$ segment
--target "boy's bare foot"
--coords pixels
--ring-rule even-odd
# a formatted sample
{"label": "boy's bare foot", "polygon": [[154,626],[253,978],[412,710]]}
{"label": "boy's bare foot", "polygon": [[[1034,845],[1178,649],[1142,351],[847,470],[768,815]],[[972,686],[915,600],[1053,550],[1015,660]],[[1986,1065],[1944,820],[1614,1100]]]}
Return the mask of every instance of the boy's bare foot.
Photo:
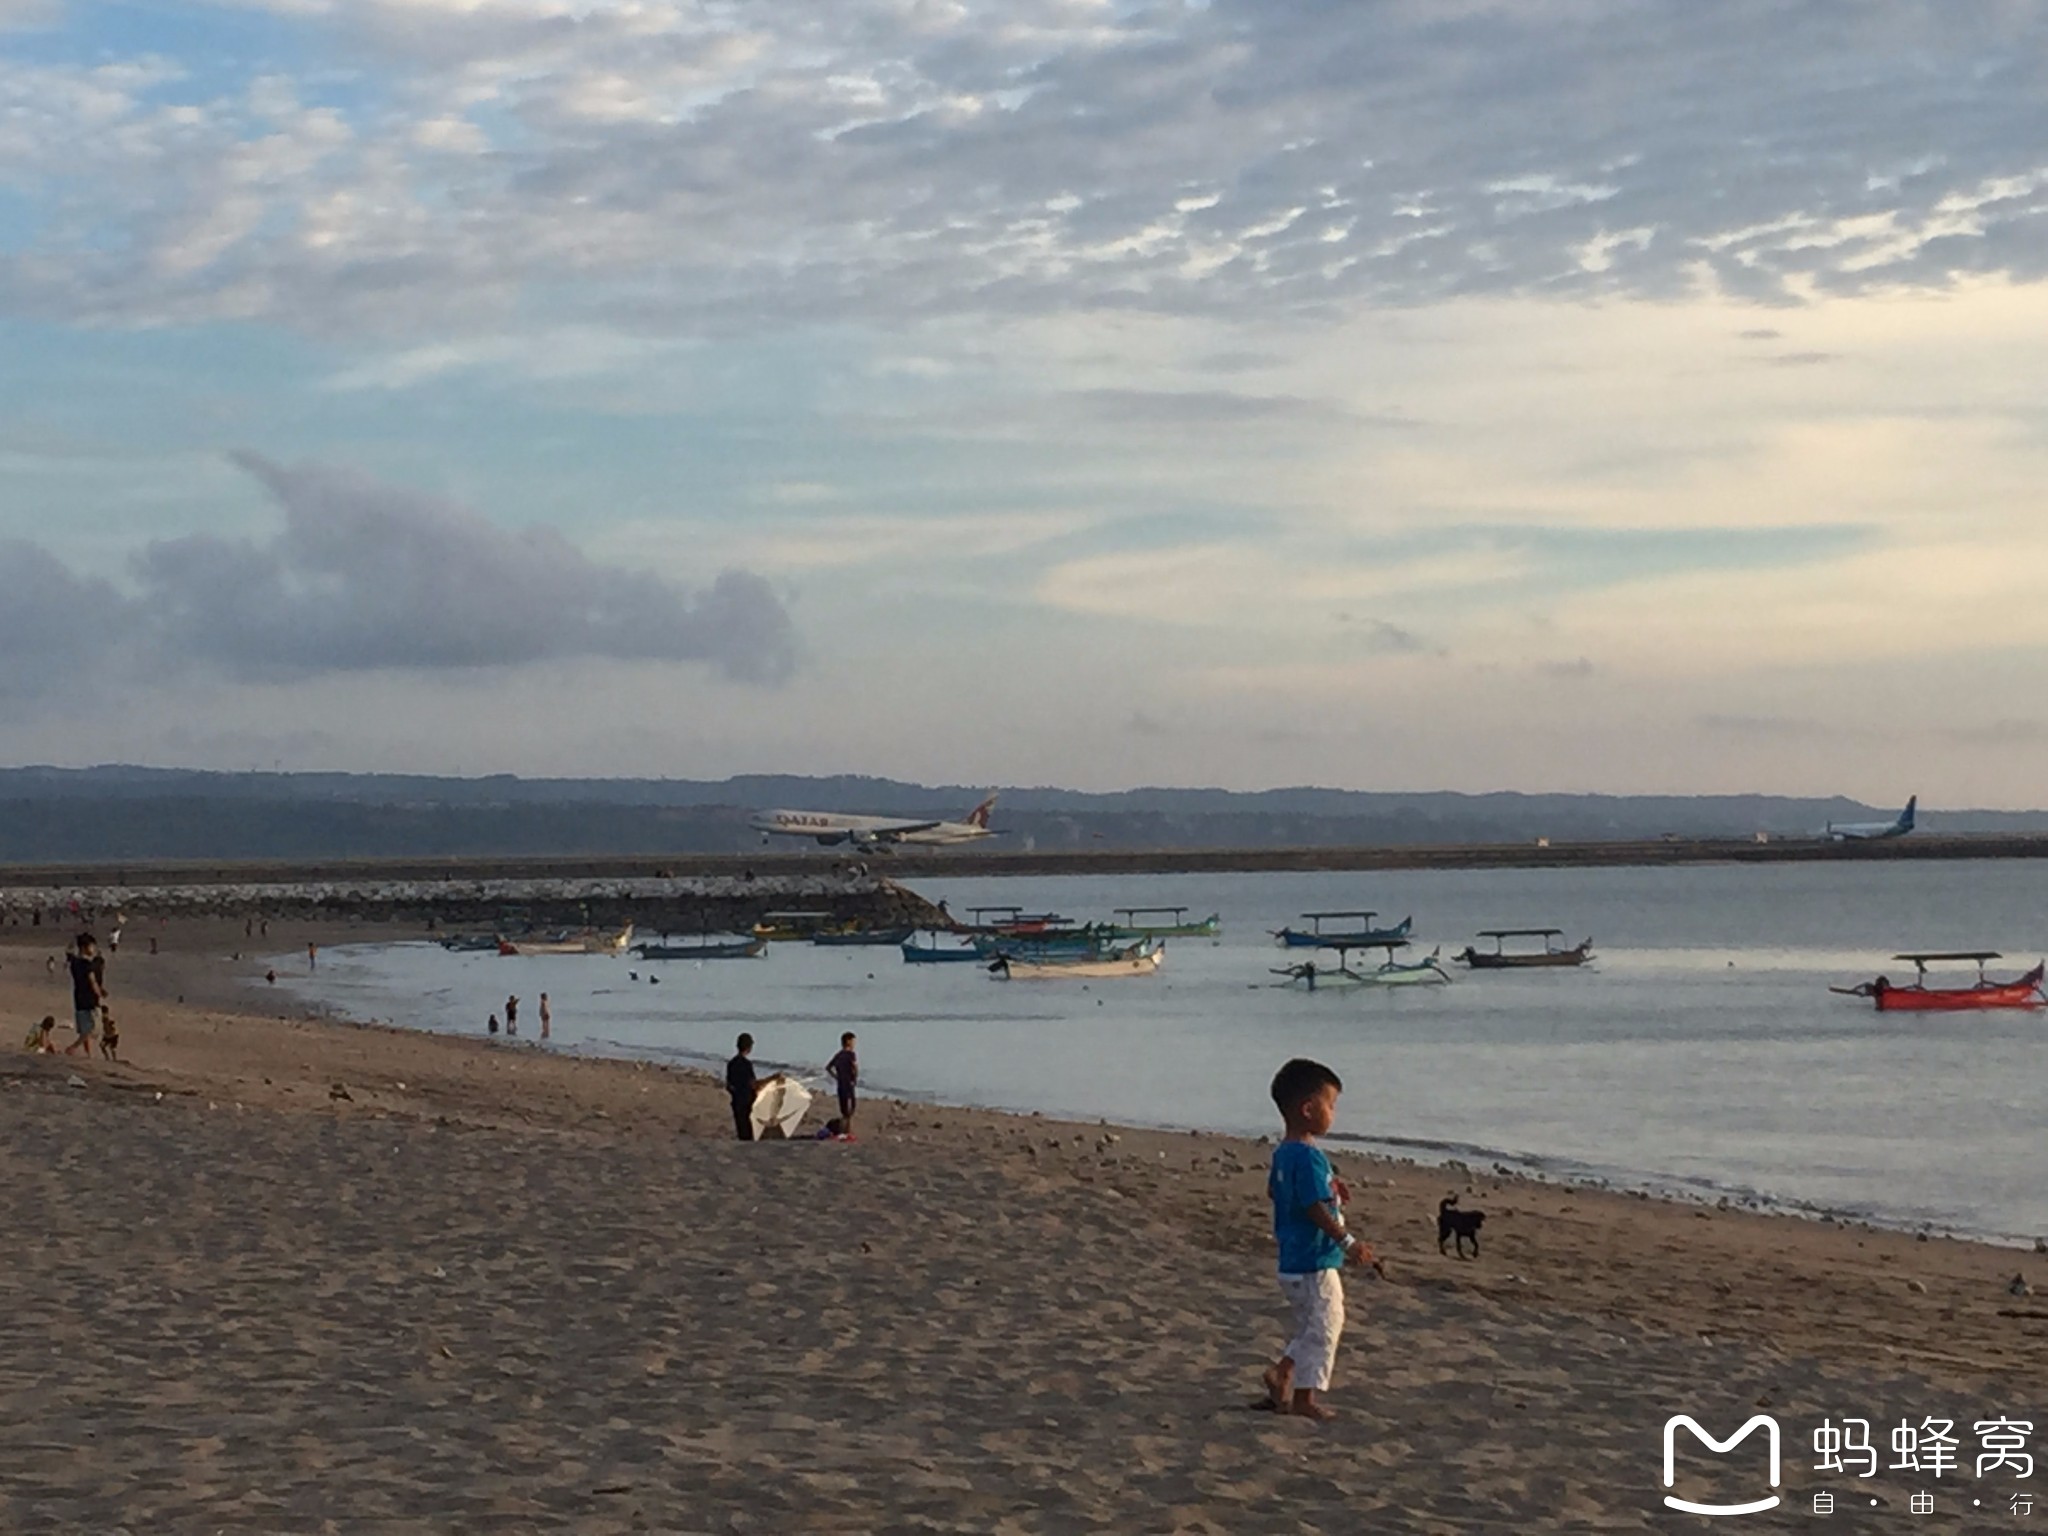
{"label": "boy's bare foot", "polygon": [[1284,1358],[1265,1370],[1262,1375],[1273,1410],[1286,1413],[1290,1408],[1289,1400],[1292,1387],[1293,1365],[1291,1360]]}
{"label": "boy's bare foot", "polygon": [[1290,1410],[1293,1415],[1309,1418],[1318,1421],[1328,1421],[1338,1417],[1334,1411],[1315,1401],[1313,1393],[1306,1389],[1294,1393]]}

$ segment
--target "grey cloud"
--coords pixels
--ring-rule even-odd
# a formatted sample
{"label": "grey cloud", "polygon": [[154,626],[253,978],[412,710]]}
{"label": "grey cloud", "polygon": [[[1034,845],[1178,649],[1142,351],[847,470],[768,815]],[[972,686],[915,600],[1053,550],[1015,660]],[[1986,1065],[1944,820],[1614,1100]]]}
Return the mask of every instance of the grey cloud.
{"label": "grey cloud", "polygon": [[1839,354],[1821,351],[1804,351],[1781,354],[1765,359],[1769,365],[1775,367],[1804,367],[1822,365],[1838,360]]}
{"label": "grey cloud", "polygon": [[42,546],[19,540],[0,540],[0,659],[0,698],[58,692],[125,638],[130,618],[125,599],[109,582],[76,574]]}
{"label": "grey cloud", "polygon": [[[1370,654],[1394,655],[1448,654],[1446,649],[1433,643],[1415,631],[1382,619],[1366,618],[1357,621],[1356,640],[1359,648]],[[1339,621],[1348,624],[1353,622],[1349,615],[1339,614]]]}
{"label": "grey cloud", "polygon": [[1155,738],[1167,736],[1172,732],[1164,723],[1141,709],[1133,709],[1125,722],[1125,730],[1132,735]]}
{"label": "grey cloud", "polygon": [[198,663],[247,680],[380,669],[464,669],[590,658],[704,663],[739,682],[774,684],[787,679],[796,664],[795,627],[775,590],[759,575],[730,569],[693,594],[653,574],[595,564],[551,528],[507,529],[453,503],[322,466],[286,467],[248,454],[238,460],[272,492],[285,516],[282,532],[261,541],[197,535],[151,543],[133,562],[133,591],[76,571],[36,543],[0,540],[0,694],[56,690],[73,667],[122,658],[120,670],[157,674]]}
{"label": "grey cloud", "polygon": [[[1941,7],[1920,1],[1477,0],[1448,8],[1438,0],[1217,0],[1202,9],[1009,0],[995,12],[855,0],[827,9],[743,2],[720,11],[559,14],[367,4],[291,25],[346,27],[395,79],[396,116],[343,131],[307,112],[275,122],[209,94],[198,122],[156,116],[199,85],[141,84],[119,132],[101,132],[57,85],[31,103],[11,159],[82,213],[48,221],[41,243],[0,263],[0,303],[115,321],[260,315],[314,328],[459,330],[531,298],[620,325],[701,331],[769,322],[1131,307],[1249,317],[1488,293],[1669,296],[1691,291],[1704,271],[1728,293],[1789,305],[1799,291],[1947,284],[1974,273],[2048,276],[2038,145],[2048,136],[2048,15],[2028,6]],[[414,156],[405,135],[485,78],[520,130],[490,155]],[[355,210],[346,229],[314,241],[308,229],[337,204]]]}
{"label": "grey cloud", "polygon": [[1589,679],[1597,674],[1598,668],[1589,658],[1581,657],[1569,660],[1542,662],[1538,668],[1545,676],[1568,681],[1581,681]]}
{"label": "grey cloud", "polygon": [[653,574],[594,564],[554,529],[504,529],[459,504],[378,482],[355,472],[315,465],[283,466],[252,454],[237,460],[267,487],[284,513],[284,530],[264,542],[198,535],[151,544],[135,562],[142,604],[174,653],[214,662],[233,674],[265,676],[373,669],[475,668],[584,657],[706,662],[735,680],[774,683],[787,678],[794,665],[794,629],[781,601],[763,577],[727,570],[702,592],[689,594]]}

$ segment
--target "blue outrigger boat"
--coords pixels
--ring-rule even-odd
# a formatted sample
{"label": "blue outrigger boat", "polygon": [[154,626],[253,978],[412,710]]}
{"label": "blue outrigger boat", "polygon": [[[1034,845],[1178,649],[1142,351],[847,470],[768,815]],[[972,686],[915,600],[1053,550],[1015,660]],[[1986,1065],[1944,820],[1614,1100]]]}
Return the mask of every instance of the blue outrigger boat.
{"label": "blue outrigger boat", "polygon": [[986,958],[977,947],[967,942],[950,948],[940,948],[938,932],[931,932],[929,944],[919,944],[914,936],[906,939],[899,946],[905,962],[911,964],[983,964]]}
{"label": "blue outrigger boat", "polygon": [[[1293,948],[1330,948],[1339,949],[1376,947],[1405,942],[1409,937],[1413,922],[1412,914],[1391,928],[1373,928],[1370,923],[1378,914],[1372,911],[1305,912],[1300,916],[1312,925],[1308,932],[1287,926],[1273,935],[1282,946]],[[1325,924],[1345,920],[1357,923],[1355,928],[1325,928]]]}
{"label": "blue outrigger boat", "polygon": [[758,958],[765,954],[768,941],[760,938],[728,940],[709,940],[685,944],[652,943],[635,945],[631,952],[644,960],[682,960],[686,961]]}

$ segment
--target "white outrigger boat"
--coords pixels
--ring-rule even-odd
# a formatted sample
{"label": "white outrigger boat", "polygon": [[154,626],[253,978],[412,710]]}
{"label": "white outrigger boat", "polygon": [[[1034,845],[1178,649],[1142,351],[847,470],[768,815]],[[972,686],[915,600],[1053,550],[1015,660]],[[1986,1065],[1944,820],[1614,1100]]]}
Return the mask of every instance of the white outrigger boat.
{"label": "white outrigger boat", "polygon": [[1150,975],[1157,972],[1163,963],[1164,948],[1156,945],[1144,945],[1098,957],[1082,957],[1071,959],[1028,959],[999,956],[988,968],[993,977],[1009,980],[1060,979],[1103,979]]}
{"label": "white outrigger boat", "polygon": [[1407,940],[1383,940],[1369,947],[1386,949],[1387,957],[1378,967],[1355,969],[1348,965],[1348,952],[1340,947],[1337,967],[1322,969],[1309,959],[1292,966],[1272,968],[1272,974],[1282,979],[1274,985],[1299,988],[1306,991],[1347,990],[1360,988],[1450,984],[1453,976],[1442,966],[1438,949],[1419,961],[1405,962],[1395,959],[1395,950],[1407,947]]}
{"label": "white outrigger boat", "polygon": [[542,937],[499,938],[496,951],[502,956],[524,956],[590,954],[616,955],[624,952],[631,943],[634,935],[634,924],[629,922],[616,931],[606,932],[593,930]]}

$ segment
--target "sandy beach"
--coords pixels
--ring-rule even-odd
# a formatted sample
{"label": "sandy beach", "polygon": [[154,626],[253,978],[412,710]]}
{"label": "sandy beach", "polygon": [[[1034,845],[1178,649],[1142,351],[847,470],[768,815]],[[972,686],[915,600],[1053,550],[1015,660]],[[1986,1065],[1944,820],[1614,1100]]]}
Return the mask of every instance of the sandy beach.
{"label": "sandy beach", "polygon": [[[1726,1435],[1759,1411],[1785,1426],[1784,1505],[1742,1529],[1807,1528],[1819,1489],[1854,1502],[1842,1529],[1922,1529],[1906,1498],[1924,1485],[1947,1514],[2005,1523],[2010,1471],[1974,1477],[1972,1424],[1999,1415],[2039,1422],[2048,1364],[2048,1298],[2012,1294],[2015,1272],[2048,1285],[2048,1259],[2029,1252],[1334,1154],[1387,1278],[1352,1280],[1331,1425],[1255,1412],[1259,1370],[1283,1340],[1258,1143],[875,1101],[857,1144],[732,1144],[722,1091],[700,1074],[304,1017],[248,982],[241,923],[194,921],[132,929],[110,970],[124,1063],[25,1055],[20,1036],[44,1012],[68,1024],[68,989],[46,966],[63,935],[12,929],[0,951],[0,1131],[7,1157],[0,1298],[11,1324],[0,1375],[0,1528],[10,1532],[1047,1531],[1649,1531],[1716,1527],[1662,1508],[1661,1429],[1682,1412]],[[1812,1426],[1849,1415],[1889,1424],[1954,1419],[1964,1466],[1939,1482],[1888,1470],[1867,1481],[1814,1469]],[[1450,1191],[1489,1214],[1478,1262],[1438,1255],[1434,1206]],[[273,927],[272,951],[346,941],[349,932]]]}

